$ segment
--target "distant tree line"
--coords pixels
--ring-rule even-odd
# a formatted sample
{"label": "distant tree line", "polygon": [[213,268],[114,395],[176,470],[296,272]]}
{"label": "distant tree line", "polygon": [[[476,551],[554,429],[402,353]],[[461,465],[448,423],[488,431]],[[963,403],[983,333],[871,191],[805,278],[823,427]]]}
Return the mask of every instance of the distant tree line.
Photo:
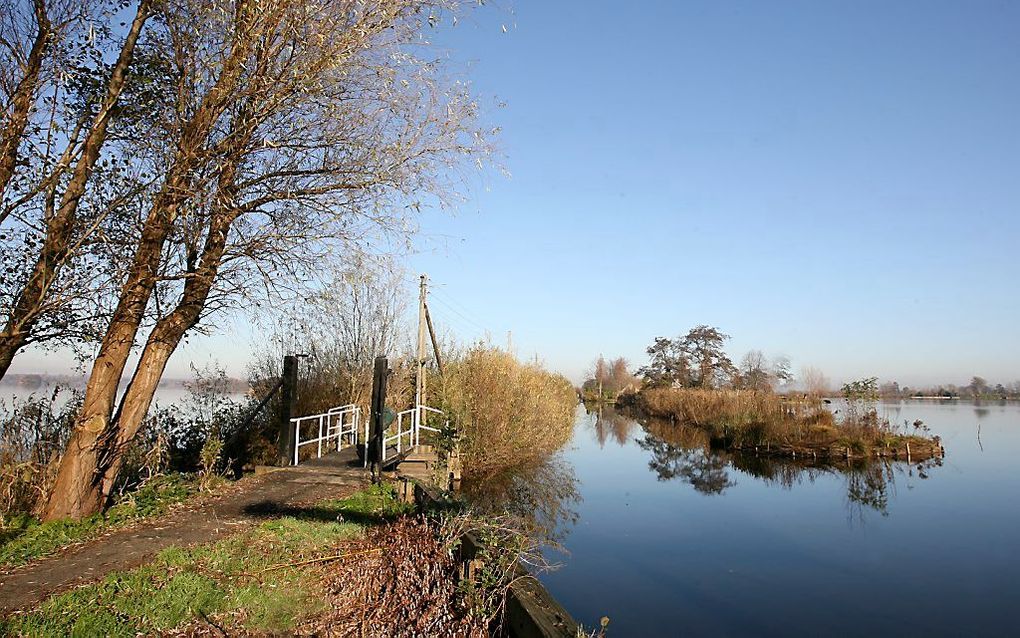
{"label": "distant tree line", "polygon": [[884,398],[939,397],[950,399],[955,398],[992,400],[1015,399],[1020,399],[1020,380],[1009,383],[997,383],[993,384],[980,376],[973,376],[970,382],[966,385],[958,385],[949,383],[931,386],[917,387],[901,386],[897,381],[891,381],[880,384],[879,389],[879,395]]}
{"label": "distant tree line", "polygon": [[[749,390],[761,392],[796,391],[815,397],[832,395],[832,384],[819,368],[808,366],[801,368],[796,385],[789,358],[779,355],[770,357],[758,349],[749,350],[736,365],[723,348],[730,336],[711,326],[701,324],[690,329],[686,334],[675,338],[658,337],[645,349],[650,361],[631,375],[627,370],[627,361],[622,358],[609,361],[600,356],[592,366],[582,386],[583,396],[594,399],[602,388],[602,398],[611,398],[629,386],[680,388]],[[1020,399],[1020,380],[1009,383],[992,383],[980,376],[974,376],[967,385],[945,384],[922,387],[901,386],[897,381],[879,383],[875,378],[876,398],[938,397],[993,400]]]}
{"label": "distant tree line", "polygon": [[613,399],[620,393],[628,389],[636,389],[639,383],[638,379],[629,371],[629,363],[625,358],[621,357],[609,360],[600,355],[593,364],[586,379],[582,385],[582,395],[587,400],[594,400]]}

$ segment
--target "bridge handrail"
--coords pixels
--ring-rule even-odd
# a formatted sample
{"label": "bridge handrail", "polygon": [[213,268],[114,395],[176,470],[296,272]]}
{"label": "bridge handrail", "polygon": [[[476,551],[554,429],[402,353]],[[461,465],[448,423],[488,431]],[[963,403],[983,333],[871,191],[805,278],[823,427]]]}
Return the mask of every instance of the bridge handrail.
{"label": "bridge handrail", "polygon": [[[426,430],[439,433],[440,429],[421,424],[421,417],[423,412],[429,412],[444,415],[443,411],[423,404],[419,404],[414,407],[397,413],[396,424],[396,432],[388,436],[384,435],[382,443],[381,460],[385,463],[387,455],[387,447],[390,442],[395,442],[396,452],[399,456],[403,448],[402,442],[405,435],[408,439],[408,447],[412,447],[420,444],[420,430]],[[410,424],[407,430],[403,430],[403,415],[410,415]]]}
{"label": "bridge handrail", "polygon": [[[295,436],[294,457],[293,461],[296,466],[299,462],[299,452],[302,445],[318,444],[317,458],[322,456],[322,443],[333,438],[337,439],[337,450],[341,449],[344,435],[352,435],[352,444],[357,444],[361,411],[360,406],[353,404],[334,407],[322,413],[292,418],[290,420],[294,427]],[[318,437],[301,441],[301,425],[315,420],[319,422]],[[350,421],[345,422],[346,415],[351,415]]]}
{"label": "bridge handrail", "polygon": [[[367,446],[370,435],[370,420],[365,418],[362,432],[361,407],[354,403],[330,408],[326,412],[291,418],[290,422],[294,427],[295,444],[293,461],[296,466],[299,462],[299,453],[302,446],[317,444],[317,457],[321,457],[324,442],[337,438],[336,450],[341,449],[344,436],[350,435],[351,443]],[[382,440],[381,461],[386,462],[388,446],[394,442],[398,456],[402,452],[405,446],[409,448],[420,444],[420,435],[422,430],[439,433],[442,429],[421,424],[423,414],[430,413],[445,415],[444,411],[422,404],[414,406],[396,414],[396,432],[389,434],[384,433]],[[318,435],[301,441],[301,429],[304,424],[318,421]],[[364,456],[364,465],[369,465],[367,450]],[[408,422],[406,430],[404,426],[405,417]],[[350,420],[345,419],[350,414]]]}

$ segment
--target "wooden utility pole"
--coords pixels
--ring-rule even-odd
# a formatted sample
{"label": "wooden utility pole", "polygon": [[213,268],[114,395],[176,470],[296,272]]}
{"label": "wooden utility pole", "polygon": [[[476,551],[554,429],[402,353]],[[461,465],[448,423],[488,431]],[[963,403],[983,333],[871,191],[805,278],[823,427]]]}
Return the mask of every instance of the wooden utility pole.
{"label": "wooden utility pole", "polygon": [[385,428],[385,405],[387,378],[389,373],[387,357],[377,355],[374,366],[373,385],[370,407],[370,434],[365,453],[371,464],[371,471],[373,482],[377,482],[381,473],[381,462],[383,439],[383,435]]}
{"label": "wooden utility pole", "polygon": [[296,355],[288,355],[284,356],[281,384],[281,406],[278,423],[279,436],[278,441],[278,465],[288,465],[293,462],[295,441],[290,420],[293,416],[296,400],[297,373],[298,359]]}
{"label": "wooden utility pole", "polygon": [[[415,400],[415,409],[419,411],[419,406],[424,405],[426,401],[426,391],[427,391],[425,374],[426,362],[426,317],[427,275],[423,273],[420,277],[418,334],[417,345],[417,366]],[[423,424],[425,419],[423,413],[419,412],[419,423]]]}
{"label": "wooden utility pole", "polygon": [[425,314],[429,336],[430,336],[433,348],[433,352],[440,375],[443,376],[443,368],[442,361],[434,328],[427,304],[425,307]]}
{"label": "wooden utility pole", "polygon": [[597,367],[598,385],[598,400],[600,404],[603,399],[603,382],[602,378],[604,370],[603,357],[602,353],[600,353],[599,358],[599,363]]}

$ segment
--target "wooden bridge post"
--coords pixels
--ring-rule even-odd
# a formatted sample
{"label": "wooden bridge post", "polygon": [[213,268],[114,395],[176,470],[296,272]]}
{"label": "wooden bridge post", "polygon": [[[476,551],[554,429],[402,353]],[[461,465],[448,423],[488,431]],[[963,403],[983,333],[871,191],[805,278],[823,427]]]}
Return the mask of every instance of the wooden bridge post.
{"label": "wooden bridge post", "polygon": [[278,442],[278,465],[283,466],[290,465],[293,461],[296,442],[290,421],[294,414],[296,398],[297,374],[297,355],[285,355],[283,363],[283,369],[281,381],[281,405],[278,424],[279,437]]}
{"label": "wooden bridge post", "polygon": [[385,426],[384,421],[384,416],[388,370],[388,362],[386,356],[377,356],[374,364],[373,387],[370,408],[370,435],[366,452],[367,456],[371,463],[373,482],[377,482],[381,471],[381,457]]}

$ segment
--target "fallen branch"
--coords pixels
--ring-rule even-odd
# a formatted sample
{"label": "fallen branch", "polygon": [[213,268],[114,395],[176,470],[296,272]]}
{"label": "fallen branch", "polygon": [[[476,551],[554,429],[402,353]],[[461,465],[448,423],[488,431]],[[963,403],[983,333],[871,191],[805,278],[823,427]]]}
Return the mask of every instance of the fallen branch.
{"label": "fallen branch", "polygon": [[279,569],[289,567],[294,567],[317,563],[328,562],[336,560],[381,552],[381,547],[363,551],[336,555],[287,563],[277,564],[266,568],[258,573],[260,574]]}

